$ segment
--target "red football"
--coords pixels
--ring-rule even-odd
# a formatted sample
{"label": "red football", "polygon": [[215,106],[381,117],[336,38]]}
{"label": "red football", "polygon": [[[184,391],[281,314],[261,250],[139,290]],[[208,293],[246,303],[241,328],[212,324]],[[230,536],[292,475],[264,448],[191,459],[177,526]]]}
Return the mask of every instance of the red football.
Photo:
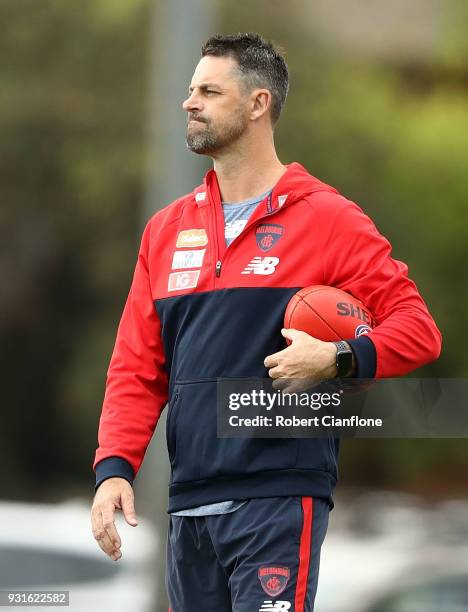
{"label": "red football", "polygon": [[284,318],[284,327],[297,329],[305,332],[323,341],[336,341],[342,339],[352,339],[371,332],[375,324],[374,317],[363,303],[346,292],[336,288],[322,285],[316,285],[302,288],[292,297],[287,306]]}

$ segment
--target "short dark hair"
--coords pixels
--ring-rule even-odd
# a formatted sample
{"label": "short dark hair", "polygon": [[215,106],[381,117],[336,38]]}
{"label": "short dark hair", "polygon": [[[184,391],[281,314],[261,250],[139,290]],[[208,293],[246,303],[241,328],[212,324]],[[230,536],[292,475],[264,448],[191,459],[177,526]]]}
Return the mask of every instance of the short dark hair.
{"label": "short dark hair", "polygon": [[250,91],[256,87],[268,89],[272,94],[271,119],[273,125],[278,121],[288,92],[289,82],[288,68],[280,49],[256,33],[240,33],[232,35],[216,35],[209,38],[202,46],[202,56],[233,57],[236,61],[246,88]]}

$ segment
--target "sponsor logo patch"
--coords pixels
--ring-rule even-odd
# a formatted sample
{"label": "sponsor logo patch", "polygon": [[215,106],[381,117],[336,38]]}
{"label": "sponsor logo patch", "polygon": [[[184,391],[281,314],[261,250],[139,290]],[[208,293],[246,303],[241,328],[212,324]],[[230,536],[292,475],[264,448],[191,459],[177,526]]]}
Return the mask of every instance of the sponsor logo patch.
{"label": "sponsor logo patch", "polygon": [[205,229],[191,229],[187,230],[184,230],[179,233],[177,240],[176,247],[190,247],[205,246],[208,242],[207,235]]}
{"label": "sponsor logo patch", "polygon": [[257,227],[255,235],[257,244],[263,251],[267,251],[273,247],[278,241],[284,233],[284,226],[277,224],[262,224]]}
{"label": "sponsor logo patch", "polygon": [[372,328],[367,325],[363,324],[356,326],[355,333],[355,337],[357,338],[361,336],[362,335],[368,334],[372,332]]}
{"label": "sponsor logo patch", "polygon": [[203,263],[203,260],[206,249],[199,249],[197,250],[175,251],[173,256],[172,267],[173,270],[177,269],[192,268],[201,267]]}
{"label": "sponsor logo patch", "polygon": [[284,591],[290,578],[290,570],[288,567],[278,566],[273,566],[269,567],[260,567],[258,571],[258,575],[262,588],[269,596],[276,597]]}
{"label": "sponsor logo patch", "polygon": [[276,267],[279,263],[279,258],[275,257],[265,257],[255,256],[247,265],[242,272],[243,274],[269,275],[275,272]]}
{"label": "sponsor logo patch", "polygon": [[274,602],[270,600],[265,600],[259,609],[259,612],[285,612],[289,611],[291,607],[291,603],[288,601],[278,601]]}
{"label": "sponsor logo patch", "polygon": [[174,272],[169,275],[168,286],[168,291],[177,291],[197,287],[198,279],[200,274],[200,270],[191,270],[193,271],[178,272]]}

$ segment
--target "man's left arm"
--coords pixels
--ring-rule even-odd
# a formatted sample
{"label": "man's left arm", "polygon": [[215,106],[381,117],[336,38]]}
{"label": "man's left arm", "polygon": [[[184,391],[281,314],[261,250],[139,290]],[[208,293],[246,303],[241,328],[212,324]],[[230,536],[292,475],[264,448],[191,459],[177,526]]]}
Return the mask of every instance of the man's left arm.
{"label": "man's left arm", "polygon": [[[334,195],[327,214],[322,215],[319,222],[323,241],[322,248],[324,264],[324,284],[347,291],[360,300],[369,308],[377,323],[372,332],[357,339],[348,339],[356,358],[357,370],[354,375],[363,378],[401,376],[438,358],[441,350],[441,334],[415,284],[408,276],[408,268],[406,264],[391,257],[391,246],[388,240],[380,234],[372,220],[354,203],[341,196]],[[321,207],[323,213],[328,207]]]}

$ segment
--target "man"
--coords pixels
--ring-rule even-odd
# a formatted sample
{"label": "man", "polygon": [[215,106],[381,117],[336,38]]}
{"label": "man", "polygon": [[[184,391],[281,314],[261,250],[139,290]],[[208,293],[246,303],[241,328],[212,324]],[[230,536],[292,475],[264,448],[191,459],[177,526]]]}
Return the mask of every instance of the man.
{"label": "man", "polygon": [[123,313],[109,369],[95,464],[97,487],[92,513],[93,532],[103,551],[117,561],[122,543],[114,525],[114,511],[121,508],[129,524],[136,525],[132,484],[163,407],[168,400],[167,439],[172,471],[169,492],[170,519],[167,550],[167,586],[172,612],[312,610],[317,584],[320,552],[337,477],[337,449],[325,439],[219,439],[216,434],[216,385],[219,378],[272,377],[279,386],[287,379],[328,379],[336,377],[340,368],[336,345],[281,326],[285,307],[298,288],[320,283],[348,291],[368,305],[378,324],[369,335],[350,340],[344,349],[352,355],[352,368],[340,376],[379,377],[399,376],[439,357],[441,336],[413,282],[407,278],[407,267],[390,256],[391,247],[360,208],[311,175],[298,163],[283,165],[276,155],[273,133],[288,92],[288,69],[280,52],[257,35],[214,36],[205,43],[183,106],[188,115],[187,145],[193,152],[210,156],[215,164],[200,186],[154,215],[145,229],[130,293]]}

